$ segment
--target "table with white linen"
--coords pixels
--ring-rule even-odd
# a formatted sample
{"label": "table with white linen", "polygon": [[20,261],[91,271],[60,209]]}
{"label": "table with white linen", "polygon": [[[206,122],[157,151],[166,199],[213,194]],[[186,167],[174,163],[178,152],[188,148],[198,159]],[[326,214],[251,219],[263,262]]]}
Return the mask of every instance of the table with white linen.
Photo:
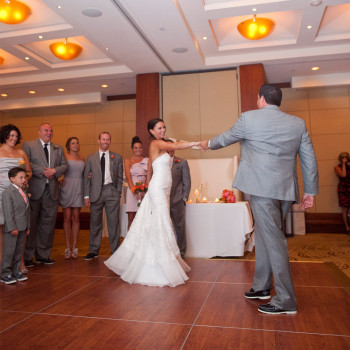
{"label": "table with white linen", "polygon": [[[199,203],[186,205],[186,228],[187,246],[186,257],[210,258],[217,256],[243,256],[245,251],[251,251],[254,245],[252,233],[253,229],[253,221],[251,212],[249,202],[239,202],[237,203]],[[120,207],[120,229],[121,237],[125,237],[127,233],[128,218],[125,210],[127,205],[123,203]],[[106,232],[106,222],[104,226]],[[107,231],[104,235],[108,235]]]}
{"label": "table with white linen", "polygon": [[186,257],[210,258],[217,256],[243,256],[246,250],[252,251],[253,245],[253,236],[250,235],[253,230],[253,220],[250,207],[248,202],[240,202],[236,203],[205,203],[187,204],[186,209],[186,228],[187,246]]}

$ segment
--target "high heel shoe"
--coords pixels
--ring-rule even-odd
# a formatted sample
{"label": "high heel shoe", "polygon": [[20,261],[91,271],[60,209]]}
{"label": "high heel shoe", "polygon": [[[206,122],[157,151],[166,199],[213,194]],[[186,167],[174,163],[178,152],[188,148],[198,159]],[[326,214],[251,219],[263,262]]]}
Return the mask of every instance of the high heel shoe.
{"label": "high heel shoe", "polygon": [[74,248],[72,251],[72,258],[76,259],[77,257],[78,259],[78,248]]}
{"label": "high heel shoe", "polygon": [[70,259],[71,255],[71,253],[70,249],[66,248],[64,254],[65,259]]}

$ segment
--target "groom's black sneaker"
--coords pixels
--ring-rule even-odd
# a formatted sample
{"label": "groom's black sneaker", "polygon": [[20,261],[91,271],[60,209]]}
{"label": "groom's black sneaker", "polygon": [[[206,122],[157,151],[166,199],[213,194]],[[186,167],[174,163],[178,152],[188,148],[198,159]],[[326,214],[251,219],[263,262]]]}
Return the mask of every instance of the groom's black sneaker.
{"label": "groom's black sneaker", "polygon": [[270,290],[255,291],[252,287],[249,292],[245,292],[245,297],[248,299],[259,299],[263,300],[271,298],[270,291]]}
{"label": "groom's black sneaker", "polygon": [[263,313],[270,314],[296,314],[297,312],[297,310],[287,310],[281,309],[269,303],[270,304],[265,304],[261,305],[258,307],[258,311]]}
{"label": "groom's black sneaker", "polygon": [[93,252],[89,252],[85,257],[84,255],[84,260],[90,260],[94,258],[97,258],[98,256],[99,255]]}

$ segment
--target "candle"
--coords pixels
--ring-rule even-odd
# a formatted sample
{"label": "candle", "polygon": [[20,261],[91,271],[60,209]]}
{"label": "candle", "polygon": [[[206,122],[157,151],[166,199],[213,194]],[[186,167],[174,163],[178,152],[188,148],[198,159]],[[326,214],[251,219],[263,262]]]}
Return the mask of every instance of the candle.
{"label": "candle", "polygon": [[203,203],[207,202],[207,198],[205,197],[203,197],[202,202],[205,202]]}
{"label": "candle", "polygon": [[217,198],[215,198],[215,203],[217,203],[221,201]]}

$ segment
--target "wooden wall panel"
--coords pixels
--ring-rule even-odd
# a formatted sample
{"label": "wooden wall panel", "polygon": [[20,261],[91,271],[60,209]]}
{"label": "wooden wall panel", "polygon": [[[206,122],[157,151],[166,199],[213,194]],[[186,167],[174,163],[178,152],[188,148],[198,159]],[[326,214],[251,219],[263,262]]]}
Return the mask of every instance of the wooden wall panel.
{"label": "wooden wall panel", "polygon": [[143,144],[144,152],[145,155],[148,155],[149,141],[150,143],[147,128],[147,124],[148,120],[155,118],[160,118],[160,104],[159,81],[159,73],[151,73],[149,74],[143,74],[137,75],[136,86],[136,135],[139,136]]}
{"label": "wooden wall panel", "polygon": [[264,69],[262,64],[256,64],[254,65],[244,65],[239,67],[240,77],[240,82],[241,104],[241,112],[245,112],[249,110],[258,109],[256,104],[257,100],[257,96],[260,88],[264,83]]}

